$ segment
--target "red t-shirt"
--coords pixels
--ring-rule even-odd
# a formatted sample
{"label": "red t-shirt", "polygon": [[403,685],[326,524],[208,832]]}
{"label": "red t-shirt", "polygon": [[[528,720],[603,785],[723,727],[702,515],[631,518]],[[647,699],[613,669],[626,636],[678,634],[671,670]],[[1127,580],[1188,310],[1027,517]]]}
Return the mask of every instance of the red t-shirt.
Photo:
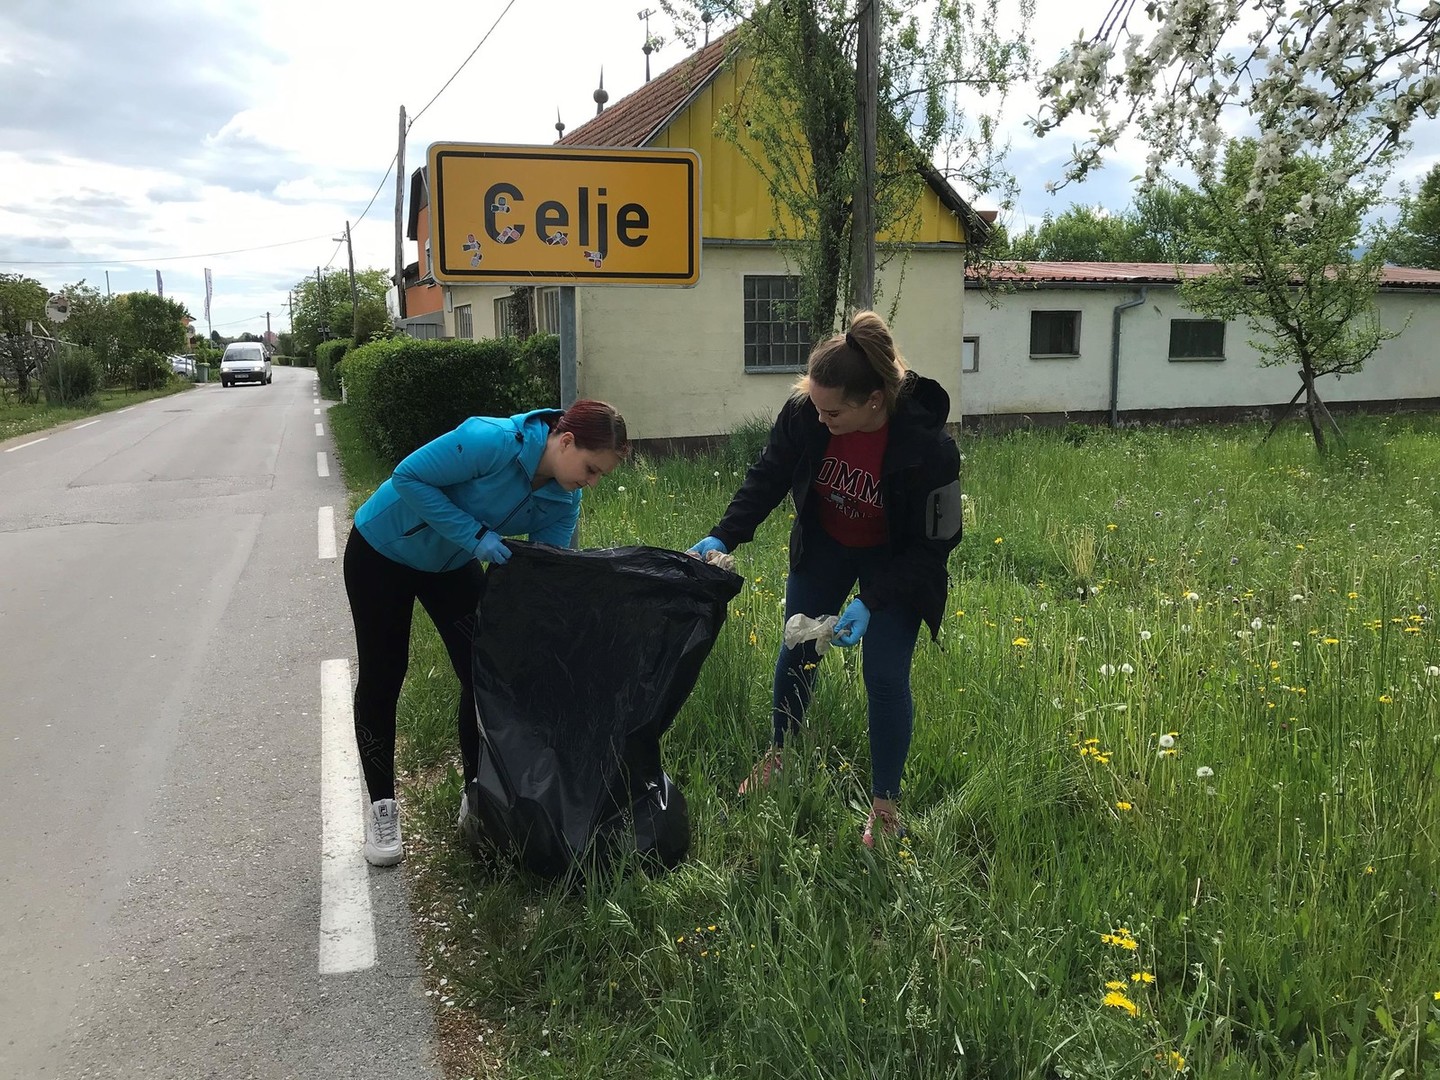
{"label": "red t-shirt", "polygon": [[841,435],[832,435],[814,484],[820,523],[829,535],[843,545],[853,547],[876,546],[888,542],[888,528],[880,485],[883,458],[888,441],[889,423],[874,432],[857,431]]}

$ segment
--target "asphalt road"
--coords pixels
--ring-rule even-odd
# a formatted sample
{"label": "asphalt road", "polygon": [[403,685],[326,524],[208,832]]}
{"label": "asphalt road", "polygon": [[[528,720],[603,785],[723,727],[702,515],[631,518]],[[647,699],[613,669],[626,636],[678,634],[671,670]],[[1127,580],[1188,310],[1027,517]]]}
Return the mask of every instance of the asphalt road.
{"label": "asphalt road", "polygon": [[325,506],[333,509],[331,552],[347,527],[347,502],[312,370],[275,368],[273,386],[222,388],[214,383],[98,419],[0,444],[0,1079],[438,1077],[432,1017],[420,980],[403,876],[366,867],[358,849],[362,808],[346,726],[353,640],[338,560],[326,550]]}

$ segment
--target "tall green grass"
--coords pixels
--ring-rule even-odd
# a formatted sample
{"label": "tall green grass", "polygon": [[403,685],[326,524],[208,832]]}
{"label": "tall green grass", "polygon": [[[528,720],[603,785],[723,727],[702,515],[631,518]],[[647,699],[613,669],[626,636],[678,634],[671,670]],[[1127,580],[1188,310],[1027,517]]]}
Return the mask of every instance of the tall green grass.
{"label": "tall green grass", "polygon": [[[667,877],[624,871],[577,894],[526,878],[509,865],[470,858],[455,835],[455,683],[434,633],[419,634],[402,712],[409,864],[445,1027],[474,1039],[450,1061],[468,1077],[480,1061],[505,1060],[513,1076],[1129,1077],[1186,1074],[1223,1077],[1440,1075],[1440,652],[1434,620],[1440,559],[1440,421],[1355,419],[1339,452],[1317,460],[1298,426],[1259,446],[1260,427],[1094,433],[1077,443],[1050,432],[963,440],[970,526],[954,558],[950,610],[939,644],[921,644],[914,672],[917,720],[904,805],[911,839],[869,852],[858,841],[869,792],[865,708],[857,653],[830,653],[805,734],[775,791],[741,800],[734,790],[768,740],[769,682],[781,630],[788,509],[780,508],[738,559],[746,583],[696,689],[664,742],[664,759],[689,799],[695,843],[688,863]],[[734,452],[697,460],[635,460],[586,497],[583,544],[688,546],[716,521],[745,468]]]}

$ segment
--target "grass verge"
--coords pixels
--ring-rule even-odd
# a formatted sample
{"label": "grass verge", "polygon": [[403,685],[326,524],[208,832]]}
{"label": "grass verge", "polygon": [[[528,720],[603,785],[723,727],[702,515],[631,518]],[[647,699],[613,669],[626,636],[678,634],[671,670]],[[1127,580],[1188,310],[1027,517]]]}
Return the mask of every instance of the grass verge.
{"label": "grass verge", "polygon": [[173,378],[159,389],[147,391],[134,391],[122,389],[109,389],[101,391],[90,405],[54,406],[42,403],[32,405],[0,400],[0,442],[28,434],[57,427],[77,420],[127,407],[146,401],[191,390],[196,384]]}
{"label": "grass verge", "polygon": [[[922,645],[914,671],[917,722],[907,775],[909,842],[868,851],[857,842],[868,781],[865,709],[857,655],[830,654],[803,742],[774,792],[744,800],[733,793],[765,742],[772,654],[780,638],[788,515],[783,506],[738,556],[747,583],[691,697],[664,742],[665,762],[690,801],[694,845],[687,864],[664,878],[626,872],[574,894],[526,877],[507,863],[470,857],[454,837],[456,688],[438,637],[417,617],[399,760],[416,909],[450,1077],[895,1076],[1433,1076],[1440,1072],[1440,653],[1433,620],[1440,576],[1440,426],[1434,418],[1353,419],[1341,450],[1318,460],[1298,427],[1259,447],[1259,427],[1092,432],[1079,445],[1046,431],[964,441],[969,528],[952,564],[954,587],[941,646]],[[710,528],[738,481],[744,462],[723,454],[700,460],[633,461],[586,498],[581,543],[686,546]]]}

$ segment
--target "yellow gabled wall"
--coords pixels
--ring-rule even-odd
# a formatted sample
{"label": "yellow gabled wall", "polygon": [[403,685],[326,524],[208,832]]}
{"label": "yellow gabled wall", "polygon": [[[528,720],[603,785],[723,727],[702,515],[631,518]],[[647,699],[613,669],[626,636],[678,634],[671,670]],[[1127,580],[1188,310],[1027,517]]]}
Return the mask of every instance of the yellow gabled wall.
{"label": "yellow gabled wall", "polygon": [[[716,132],[717,121],[724,107],[741,99],[744,83],[753,68],[753,61],[743,58],[726,64],[691,102],[648,145],[655,148],[690,148],[700,155],[702,166],[702,235],[707,238],[722,239],[772,240],[772,235],[793,236],[796,231],[787,213],[788,230],[777,229],[781,211],[771,198],[765,178],[737,147]],[[914,215],[899,228],[880,235],[880,242],[929,243],[964,243],[968,240],[963,224],[941,201],[931,186],[921,183],[921,195]],[[758,144],[749,141],[756,160],[765,160]]]}

